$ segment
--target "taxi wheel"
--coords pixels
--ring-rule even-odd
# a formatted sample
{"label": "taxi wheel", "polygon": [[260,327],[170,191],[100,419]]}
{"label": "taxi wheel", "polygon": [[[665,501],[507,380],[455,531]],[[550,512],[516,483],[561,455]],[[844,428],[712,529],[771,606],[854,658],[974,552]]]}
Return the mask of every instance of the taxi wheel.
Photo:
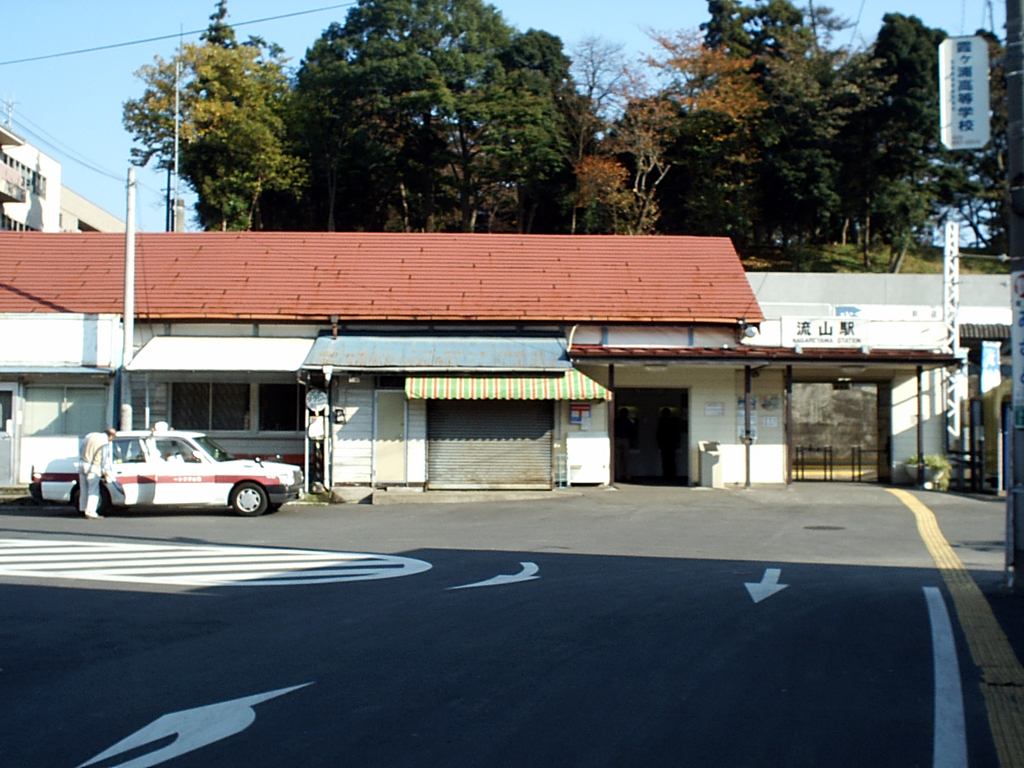
{"label": "taxi wheel", "polygon": [[242,482],[233,489],[230,499],[230,505],[237,514],[243,516],[258,516],[266,512],[269,506],[268,496],[264,488],[255,482]]}

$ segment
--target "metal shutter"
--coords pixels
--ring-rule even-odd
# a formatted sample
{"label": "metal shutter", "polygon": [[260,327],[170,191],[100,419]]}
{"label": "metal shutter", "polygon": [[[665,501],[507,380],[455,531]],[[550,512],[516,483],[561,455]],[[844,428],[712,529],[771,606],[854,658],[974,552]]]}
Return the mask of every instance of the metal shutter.
{"label": "metal shutter", "polygon": [[430,400],[428,407],[428,474],[427,487],[433,489],[548,489],[552,487],[551,459],[553,424],[553,406],[551,401],[463,400]]}

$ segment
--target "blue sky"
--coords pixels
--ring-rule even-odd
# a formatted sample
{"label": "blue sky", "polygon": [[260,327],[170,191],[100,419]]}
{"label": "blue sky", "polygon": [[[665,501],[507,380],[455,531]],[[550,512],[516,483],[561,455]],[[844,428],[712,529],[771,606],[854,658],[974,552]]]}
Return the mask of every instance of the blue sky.
{"label": "blue sky", "polygon": [[[101,0],[92,4],[74,0],[43,0],[37,3],[6,3],[3,12],[5,33],[0,63],[169,35],[168,39],[94,52],[21,63],[0,64],[0,102],[13,102],[13,129],[63,165],[63,184],[123,219],[125,210],[125,183],[132,140],[120,123],[124,101],[139,96],[144,88],[133,72],[157,56],[172,57],[179,33],[206,28],[216,0],[178,0],[172,3],[140,3],[135,0]],[[631,59],[653,50],[648,31],[673,32],[696,28],[709,17],[705,0],[499,0],[493,3],[513,27],[541,29],[560,36],[567,48],[591,35],[622,45]],[[297,67],[306,50],[332,21],[344,21],[347,7],[330,0],[301,0],[284,4],[274,0],[228,0],[229,22],[237,25],[240,38],[256,35],[281,45]],[[838,43],[861,45],[872,41],[886,12],[918,16],[928,26],[941,28],[951,35],[968,35],[991,26],[984,0],[818,0],[817,5],[829,5],[857,26],[839,35]],[[163,231],[165,175],[145,168],[139,172],[137,224],[140,231]],[[995,34],[1005,38],[1005,2],[992,0]],[[334,8],[257,24],[241,23],[330,6]],[[0,108],[0,120],[6,121],[6,112]]]}

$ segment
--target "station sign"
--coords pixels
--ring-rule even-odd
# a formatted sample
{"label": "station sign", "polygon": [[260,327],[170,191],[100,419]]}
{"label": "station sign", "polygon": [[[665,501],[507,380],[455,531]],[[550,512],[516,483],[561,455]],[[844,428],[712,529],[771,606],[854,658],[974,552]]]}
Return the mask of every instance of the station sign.
{"label": "station sign", "polygon": [[869,320],[848,316],[838,317],[810,318],[804,317],[781,317],[782,346],[793,347],[860,347],[867,344]]}

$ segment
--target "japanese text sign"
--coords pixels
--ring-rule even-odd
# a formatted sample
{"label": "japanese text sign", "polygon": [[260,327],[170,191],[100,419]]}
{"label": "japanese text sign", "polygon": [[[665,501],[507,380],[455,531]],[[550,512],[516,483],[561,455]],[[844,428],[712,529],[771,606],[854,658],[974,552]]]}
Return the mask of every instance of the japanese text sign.
{"label": "japanese text sign", "polygon": [[941,143],[948,149],[978,149],[984,147],[990,139],[988,49],[986,40],[980,36],[947,38],[939,46],[940,128]]}
{"label": "japanese text sign", "polygon": [[782,331],[782,344],[789,347],[804,346],[810,347],[817,346],[861,346],[866,344],[867,320],[848,316],[844,317],[810,318],[804,317],[781,317]]}

